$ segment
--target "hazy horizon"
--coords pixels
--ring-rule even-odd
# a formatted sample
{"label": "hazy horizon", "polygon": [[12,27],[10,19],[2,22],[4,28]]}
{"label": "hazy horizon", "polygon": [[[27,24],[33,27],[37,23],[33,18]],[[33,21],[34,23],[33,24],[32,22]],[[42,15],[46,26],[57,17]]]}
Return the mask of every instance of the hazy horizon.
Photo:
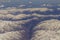
{"label": "hazy horizon", "polygon": [[32,2],[36,4],[39,3],[54,3],[52,4],[56,3],[54,4],[59,3],[60,3],[60,0],[0,0],[0,2],[15,2],[19,3],[17,2],[23,3],[27,3],[31,1]]}

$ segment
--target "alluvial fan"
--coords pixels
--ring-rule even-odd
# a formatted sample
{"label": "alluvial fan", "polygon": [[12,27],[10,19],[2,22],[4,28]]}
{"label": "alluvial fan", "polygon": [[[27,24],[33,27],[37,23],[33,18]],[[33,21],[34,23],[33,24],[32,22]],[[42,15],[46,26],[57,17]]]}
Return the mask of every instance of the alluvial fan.
{"label": "alluvial fan", "polygon": [[32,39],[30,40],[60,40],[59,36],[60,38],[60,21],[55,19],[51,19],[53,20],[49,20],[41,22],[38,24],[36,24],[38,25],[34,27],[36,28],[33,28],[33,32]]}

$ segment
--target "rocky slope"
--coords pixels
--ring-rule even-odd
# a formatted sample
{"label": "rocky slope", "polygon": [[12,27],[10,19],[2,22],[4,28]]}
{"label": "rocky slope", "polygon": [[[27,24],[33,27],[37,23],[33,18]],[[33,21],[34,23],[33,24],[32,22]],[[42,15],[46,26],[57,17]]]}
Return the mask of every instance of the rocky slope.
{"label": "rocky slope", "polygon": [[[8,9],[0,10],[0,40],[60,40],[59,36],[60,38],[60,17],[59,19],[60,15],[59,13],[57,14],[53,13],[56,11],[57,12],[56,13],[60,11],[60,10],[57,11],[55,9],[43,8],[35,8],[23,9],[9,8]],[[46,15],[46,13],[47,13],[47,14]],[[59,15],[58,16],[58,14],[59,14]]]}

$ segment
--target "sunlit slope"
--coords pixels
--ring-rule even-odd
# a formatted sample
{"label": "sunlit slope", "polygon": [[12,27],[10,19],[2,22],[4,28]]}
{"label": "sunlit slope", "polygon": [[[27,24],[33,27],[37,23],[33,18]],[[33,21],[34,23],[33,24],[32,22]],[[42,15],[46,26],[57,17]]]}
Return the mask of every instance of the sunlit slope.
{"label": "sunlit slope", "polygon": [[59,36],[60,38],[60,21],[59,20],[51,19],[52,20],[48,20],[38,23],[40,24],[36,24],[38,25],[33,28],[33,32],[32,39],[30,40],[60,40]]}
{"label": "sunlit slope", "polygon": [[[60,13],[56,14],[57,12],[60,12],[60,9],[58,8],[55,10],[55,9],[52,9],[52,8],[27,8],[27,9],[22,9],[22,8],[19,8],[19,9],[18,8],[7,8],[7,9],[2,9],[0,10],[0,40],[59,40],[60,38],[59,37],[60,37],[60,31],[59,31],[60,30],[59,28],[60,28],[60,23],[59,23],[60,22]],[[56,10],[57,10],[57,11]],[[55,12],[56,11],[56,12]],[[47,14],[46,14],[47,13]]]}
{"label": "sunlit slope", "polygon": [[60,8],[55,9],[49,8],[30,8],[24,9],[18,8],[20,9],[16,8],[12,7],[14,8],[10,8],[2,9],[0,11],[0,19],[5,20],[19,20],[27,18],[36,17],[55,17],[56,18],[60,16]]}

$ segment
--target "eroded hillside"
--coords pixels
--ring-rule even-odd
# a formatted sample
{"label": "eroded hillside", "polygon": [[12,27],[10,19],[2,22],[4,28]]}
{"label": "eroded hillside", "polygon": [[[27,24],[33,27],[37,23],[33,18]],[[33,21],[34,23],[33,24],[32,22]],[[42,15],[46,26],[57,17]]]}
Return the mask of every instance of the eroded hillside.
{"label": "eroded hillside", "polygon": [[49,8],[30,8],[24,9],[10,8],[6,8],[8,9],[4,9],[0,10],[0,40],[60,40],[59,36],[60,38],[60,9],[59,8],[55,9]]}

